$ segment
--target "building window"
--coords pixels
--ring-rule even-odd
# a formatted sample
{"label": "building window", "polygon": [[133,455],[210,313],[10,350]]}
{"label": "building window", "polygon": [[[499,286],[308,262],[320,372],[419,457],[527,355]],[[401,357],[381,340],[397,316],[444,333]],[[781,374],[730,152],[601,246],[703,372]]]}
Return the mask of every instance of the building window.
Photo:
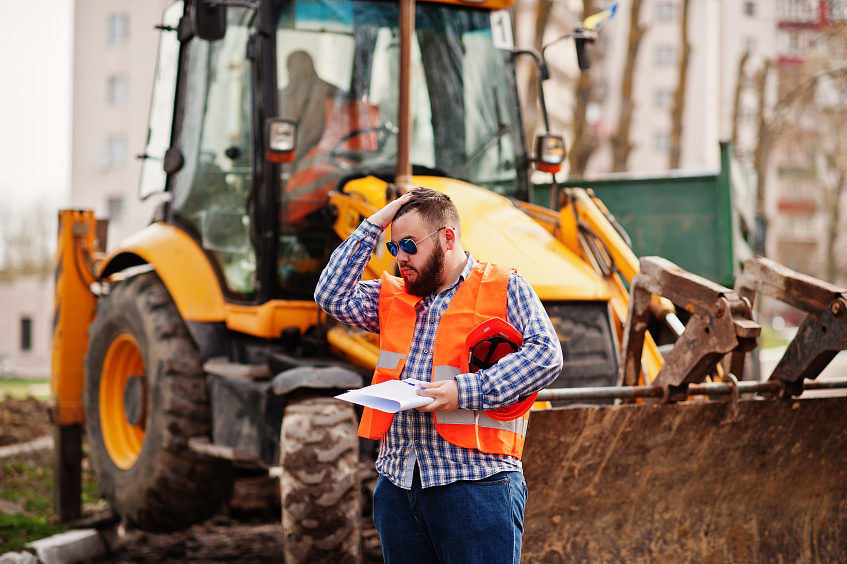
{"label": "building window", "polygon": [[673,101],[674,95],[673,91],[666,89],[656,89],[654,96],[654,100],[656,109],[666,109],[670,107]]}
{"label": "building window", "polygon": [[108,82],[108,104],[115,106],[124,105],[128,100],[128,79],[123,75],[114,75],[109,77]]}
{"label": "building window", "polygon": [[108,138],[107,143],[106,162],[109,167],[123,165],[126,160],[126,138],[122,135],[116,135]]}
{"label": "building window", "polygon": [[813,22],[817,19],[818,13],[818,3],[807,0],[781,0],[779,4],[778,13],[778,19],[787,21],[800,22]]}
{"label": "building window", "polygon": [[834,23],[843,23],[847,22],[847,1],[843,0],[833,0],[829,6],[829,19]]}
{"label": "building window", "polygon": [[745,37],[742,41],[743,48],[743,52],[746,52],[751,54],[755,52],[756,46],[756,42],[755,38],[751,37]]}
{"label": "building window", "polygon": [[670,134],[666,132],[659,132],[654,135],[654,143],[653,143],[655,151],[665,151],[669,150],[670,146]]}
{"label": "building window", "polygon": [[672,2],[665,1],[661,1],[656,4],[655,11],[656,22],[669,22],[673,20],[674,16],[674,6]]}
{"label": "building window", "polygon": [[124,206],[124,197],[119,195],[115,195],[107,197],[107,212],[109,220],[119,220],[123,214]]}
{"label": "building window", "polygon": [[673,46],[669,45],[657,45],[655,52],[655,61],[657,66],[666,66],[672,64],[673,60],[674,51]]}
{"label": "building window", "polygon": [[755,2],[751,1],[745,1],[743,7],[743,11],[745,16],[751,17],[755,16]]}
{"label": "building window", "polygon": [[782,222],[787,236],[792,239],[801,241],[814,239],[815,232],[814,225],[814,219],[811,215],[805,214],[784,214]]}
{"label": "building window", "polygon": [[109,16],[108,23],[108,41],[110,45],[117,45],[124,44],[128,41],[129,25],[129,16],[126,14],[113,14]]}
{"label": "building window", "polygon": [[742,105],[739,111],[739,124],[740,124],[746,127],[751,127],[755,126],[758,122],[757,108]]}
{"label": "building window", "polygon": [[22,317],[20,320],[21,335],[20,346],[20,350],[24,352],[32,351],[32,319],[29,317]]}
{"label": "building window", "polygon": [[778,35],[779,47],[781,53],[787,55],[796,56],[800,56],[808,51],[810,43],[810,36],[801,30],[780,30]]}

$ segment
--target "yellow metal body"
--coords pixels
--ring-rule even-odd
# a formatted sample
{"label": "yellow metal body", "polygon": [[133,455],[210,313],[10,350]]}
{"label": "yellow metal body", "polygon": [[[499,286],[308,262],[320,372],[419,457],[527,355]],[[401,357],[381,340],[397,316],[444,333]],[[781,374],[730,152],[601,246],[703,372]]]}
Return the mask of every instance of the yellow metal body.
{"label": "yellow metal body", "polygon": [[[622,338],[624,325],[627,317],[629,294],[627,287],[639,270],[638,259],[607,218],[608,211],[600,200],[590,195],[584,189],[572,188],[567,190],[559,212],[528,203],[518,202],[519,207],[586,264],[593,264],[596,275],[604,280],[604,287],[609,291],[609,301],[619,342]],[[645,343],[642,359],[642,370],[638,380],[641,385],[650,384],[662,365],[663,360],[653,339],[649,333],[645,337]],[[601,249],[610,263],[614,263],[616,269],[606,272],[597,264],[585,238],[580,232],[579,226],[596,235],[602,243]]]}
{"label": "yellow metal body", "polygon": [[214,271],[206,255],[197,243],[183,231],[163,223],[154,223],[125,240],[107,256],[100,268],[100,272],[108,271],[110,264],[119,256],[127,253],[136,255],[155,268],[156,272],[168,289],[182,316],[186,321],[209,322],[223,321],[225,317],[225,300]]}
{"label": "yellow metal body", "polygon": [[173,299],[183,319],[194,322],[223,322],[232,330],[263,338],[279,337],[281,329],[295,326],[304,331],[318,322],[320,311],[314,302],[273,300],[259,305],[241,305],[226,302],[214,271],[202,248],[186,233],[172,226],[162,223],[156,223],[128,238],[108,255],[100,266],[100,272],[109,272],[109,266],[125,254],[135,255],[152,266],[165,285]]}
{"label": "yellow metal body", "polygon": [[378,335],[364,331],[353,329],[346,326],[336,326],[329,331],[327,337],[332,352],[342,358],[358,366],[371,370],[375,368],[379,352]]}
{"label": "yellow metal body", "polygon": [[96,220],[92,211],[64,210],[59,213],[59,232],[55,268],[54,326],[52,344],[51,400],[50,405],[52,419],[55,424],[65,426],[83,423],[85,418],[82,396],[84,388],[84,359],[88,346],[88,327],[95,314],[96,299],[88,287],[95,281],[92,260],[97,249],[96,230]]}

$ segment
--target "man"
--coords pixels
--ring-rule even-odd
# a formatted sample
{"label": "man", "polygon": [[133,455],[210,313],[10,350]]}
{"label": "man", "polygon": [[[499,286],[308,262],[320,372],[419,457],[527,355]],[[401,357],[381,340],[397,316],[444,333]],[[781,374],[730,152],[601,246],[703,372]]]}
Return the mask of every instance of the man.
{"label": "man", "polygon": [[326,109],[327,101],[343,96],[343,92],[336,86],[320,78],[315,70],[312,58],[306,51],[296,50],[289,55],[286,62],[289,82],[279,94],[279,117],[295,120],[298,124],[296,153],[298,160],[304,158],[318,145],[326,126]]}
{"label": "man", "polygon": [[[380,475],[374,493],[374,518],[387,564],[424,562],[519,563],[526,491],[520,459],[528,414],[502,422],[493,410],[511,406],[551,383],[561,371],[563,361],[559,340],[537,295],[523,278],[509,269],[477,262],[462,247],[459,214],[448,196],[432,189],[414,188],[372,215],[334,252],[318,284],[315,295],[317,304],[338,321],[380,334],[380,355],[373,383],[395,378],[420,380],[418,394],[434,398],[430,405],[393,415],[365,409],[359,435],[382,439],[376,467]],[[480,319],[504,318],[522,334],[521,348],[489,368],[472,373],[459,373],[465,337]],[[387,248],[397,258],[401,279],[384,273],[379,280],[359,281],[380,234],[391,224],[391,239]]]}

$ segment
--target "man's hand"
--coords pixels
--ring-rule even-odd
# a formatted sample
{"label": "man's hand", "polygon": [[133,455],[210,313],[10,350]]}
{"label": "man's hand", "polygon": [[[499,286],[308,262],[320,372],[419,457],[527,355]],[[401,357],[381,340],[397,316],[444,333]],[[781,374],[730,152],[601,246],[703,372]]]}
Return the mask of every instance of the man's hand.
{"label": "man's hand", "polygon": [[436,400],[425,406],[417,408],[420,412],[432,412],[436,411],[449,412],[459,409],[459,395],[457,382],[452,379],[432,383],[423,381],[416,381],[415,384],[423,387],[416,392],[421,396],[433,397]]}
{"label": "man's hand", "polygon": [[370,222],[385,229],[388,227],[393,220],[397,212],[411,197],[411,190],[398,198],[388,203],[383,208],[376,212],[368,218]]}

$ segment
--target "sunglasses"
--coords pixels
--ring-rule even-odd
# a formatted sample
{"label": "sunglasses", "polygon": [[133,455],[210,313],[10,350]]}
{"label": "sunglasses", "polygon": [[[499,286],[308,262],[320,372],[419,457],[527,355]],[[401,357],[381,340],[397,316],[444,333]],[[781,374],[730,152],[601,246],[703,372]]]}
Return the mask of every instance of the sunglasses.
{"label": "sunglasses", "polygon": [[406,254],[413,255],[418,253],[417,244],[446,228],[446,226],[444,226],[424,237],[416,242],[408,238],[401,240],[397,243],[390,241],[386,242],[386,246],[390,254],[395,257],[398,255],[399,250],[403,250]]}

